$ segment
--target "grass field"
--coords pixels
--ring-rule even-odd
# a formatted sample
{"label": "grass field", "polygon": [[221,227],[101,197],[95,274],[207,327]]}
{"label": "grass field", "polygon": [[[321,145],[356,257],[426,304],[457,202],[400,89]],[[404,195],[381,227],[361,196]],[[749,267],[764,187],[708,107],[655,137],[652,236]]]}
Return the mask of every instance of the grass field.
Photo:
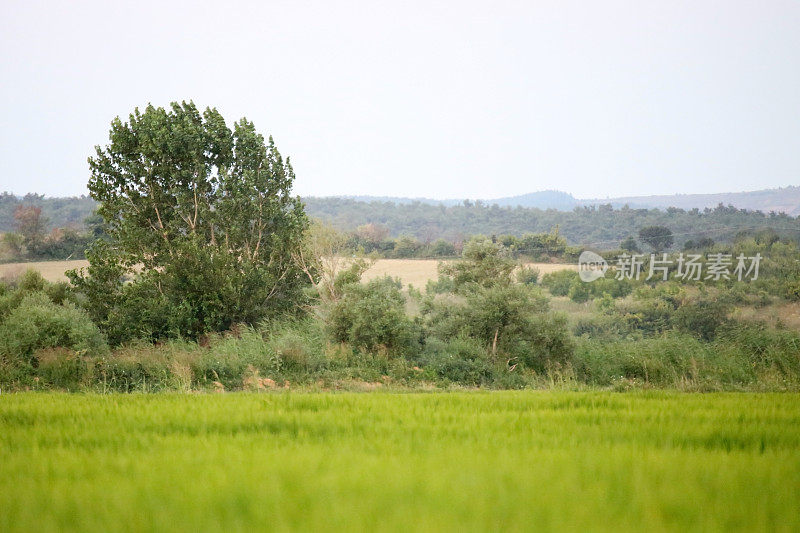
{"label": "grass field", "polygon": [[264,530],[634,530],[688,530],[797,531],[800,522],[800,396],[788,394],[727,394],[533,392],[372,394],[82,395],[24,393],[0,396],[0,531]]}
{"label": "grass field", "polygon": [[[413,284],[415,288],[423,289],[429,279],[437,279],[437,266],[440,261],[422,259],[380,259],[364,274],[364,279],[368,280],[386,275],[400,278],[404,285]],[[15,278],[29,268],[39,271],[46,280],[53,282],[67,280],[64,274],[67,270],[89,266],[86,260],[73,260],[71,261],[53,261],[0,264],[0,278]],[[576,269],[578,265],[566,264],[540,263],[531,263],[543,274],[568,268]]]}

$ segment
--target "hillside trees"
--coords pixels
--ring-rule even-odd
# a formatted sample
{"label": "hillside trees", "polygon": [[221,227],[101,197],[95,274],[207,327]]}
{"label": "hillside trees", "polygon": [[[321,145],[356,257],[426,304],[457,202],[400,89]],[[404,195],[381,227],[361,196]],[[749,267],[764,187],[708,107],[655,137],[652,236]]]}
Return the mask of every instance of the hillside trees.
{"label": "hillside trees", "polygon": [[149,106],[142,112],[137,108],[126,123],[117,117],[112,123],[107,147],[96,147],[96,155],[89,159],[91,176],[88,187],[106,225],[107,241],[97,241],[88,254],[91,266],[87,272],[72,272],[69,277],[85,298],[86,307],[115,343],[133,337],[183,336],[192,338],[209,331],[221,331],[236,323],[252,323],[296,307],[307,279],[291,256],[298,249],[307,221],[301,201],[290,193],[295,174],[288,159],[284,160],[270,137],[267,143],[252,123],[243,118],[230,129],[216,108],[200,112],[194,104],[183,102],[166,109]]}
{"label": "hillside trees", "polygon": [[674,240],[673,234],[671,230],[664,226],[654,225],[644,227],[639,230],[639,236],[641,240],[653,248],[654,252],[659,252],[668,248],[673,244]]}

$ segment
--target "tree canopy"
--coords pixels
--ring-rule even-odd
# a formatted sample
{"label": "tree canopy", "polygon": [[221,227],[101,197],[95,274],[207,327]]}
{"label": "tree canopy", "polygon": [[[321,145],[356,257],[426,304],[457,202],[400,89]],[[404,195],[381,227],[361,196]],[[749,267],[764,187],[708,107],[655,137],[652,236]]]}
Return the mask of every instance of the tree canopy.
{"label": "tree canopy", "polygon": [[[301,201],[290,194],[295,175],[289,161],[283,159],[270,136],[268,143],[244,117],[230,129],[217,109],[208,108],[201,113],[193,103],[173,103],[169,109],[149,106],[142,112],[137,108],[125,123],[118,117],[112,123],[107,147],[96,147],[96,156],[89,158],[91,176],[88,187],[106,224],[108,242],[98,242],[88,254],[91,266],[87,275],[73,273],[73,281],[94,301],[90,308],[120,340],[130,336],[196,336],[204,332],[222,330],[236,323],[252,323],[296,305],[304,278],[292,259],[307,223]],[[129,285],[118,280],[123,275],[133,279]],[[130,323],[136,323],[138,331],[130,331]]]}

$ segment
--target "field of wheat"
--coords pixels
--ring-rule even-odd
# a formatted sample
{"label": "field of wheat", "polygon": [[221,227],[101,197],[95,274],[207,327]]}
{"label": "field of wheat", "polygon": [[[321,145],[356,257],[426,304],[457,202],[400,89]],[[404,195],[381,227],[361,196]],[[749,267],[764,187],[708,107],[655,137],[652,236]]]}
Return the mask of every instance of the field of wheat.
{"label": "field of wheat", "polygon": [[241,531],[262,530],[431,531],[541,530],[646,531],[798,531],[800,518],[800,396],[793,394],[709,394],[522,391],[518,392],[333,394],[313,393],[109,395],[41,393],[3,394],[0,402],[0,531]]}

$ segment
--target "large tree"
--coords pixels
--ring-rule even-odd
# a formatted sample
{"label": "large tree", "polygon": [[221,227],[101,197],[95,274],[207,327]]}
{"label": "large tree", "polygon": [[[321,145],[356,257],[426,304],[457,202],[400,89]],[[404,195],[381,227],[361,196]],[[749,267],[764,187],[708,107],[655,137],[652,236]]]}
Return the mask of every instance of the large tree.
{"label": "large tree", "polygon": [[[149,106],[142,112],[137,108],[125,123],[117,117],[111,124],[109,145],[96,148],[96,155],[90,158],[90,195],[100,203],[99,212],[107,224],[108,242],[99,242],[88,254],[91,265],[88,273],[73,273],[72,280],[87,296],[89,308],[117,342],[135,336],[156,337],[174,335],[193,337],[205,332],[223,330],[236,323],[252,323],[296,306],[305,278],[292,260],[307,223],[302,204],[291,192],[294,174],[288,158],[284,161],[270,137],[268,143],[245,118],[228,127],[216,108],[200,112],[193,103],[173,103],[170,109]],[[122,276],[133,280],[123,285]]]}

